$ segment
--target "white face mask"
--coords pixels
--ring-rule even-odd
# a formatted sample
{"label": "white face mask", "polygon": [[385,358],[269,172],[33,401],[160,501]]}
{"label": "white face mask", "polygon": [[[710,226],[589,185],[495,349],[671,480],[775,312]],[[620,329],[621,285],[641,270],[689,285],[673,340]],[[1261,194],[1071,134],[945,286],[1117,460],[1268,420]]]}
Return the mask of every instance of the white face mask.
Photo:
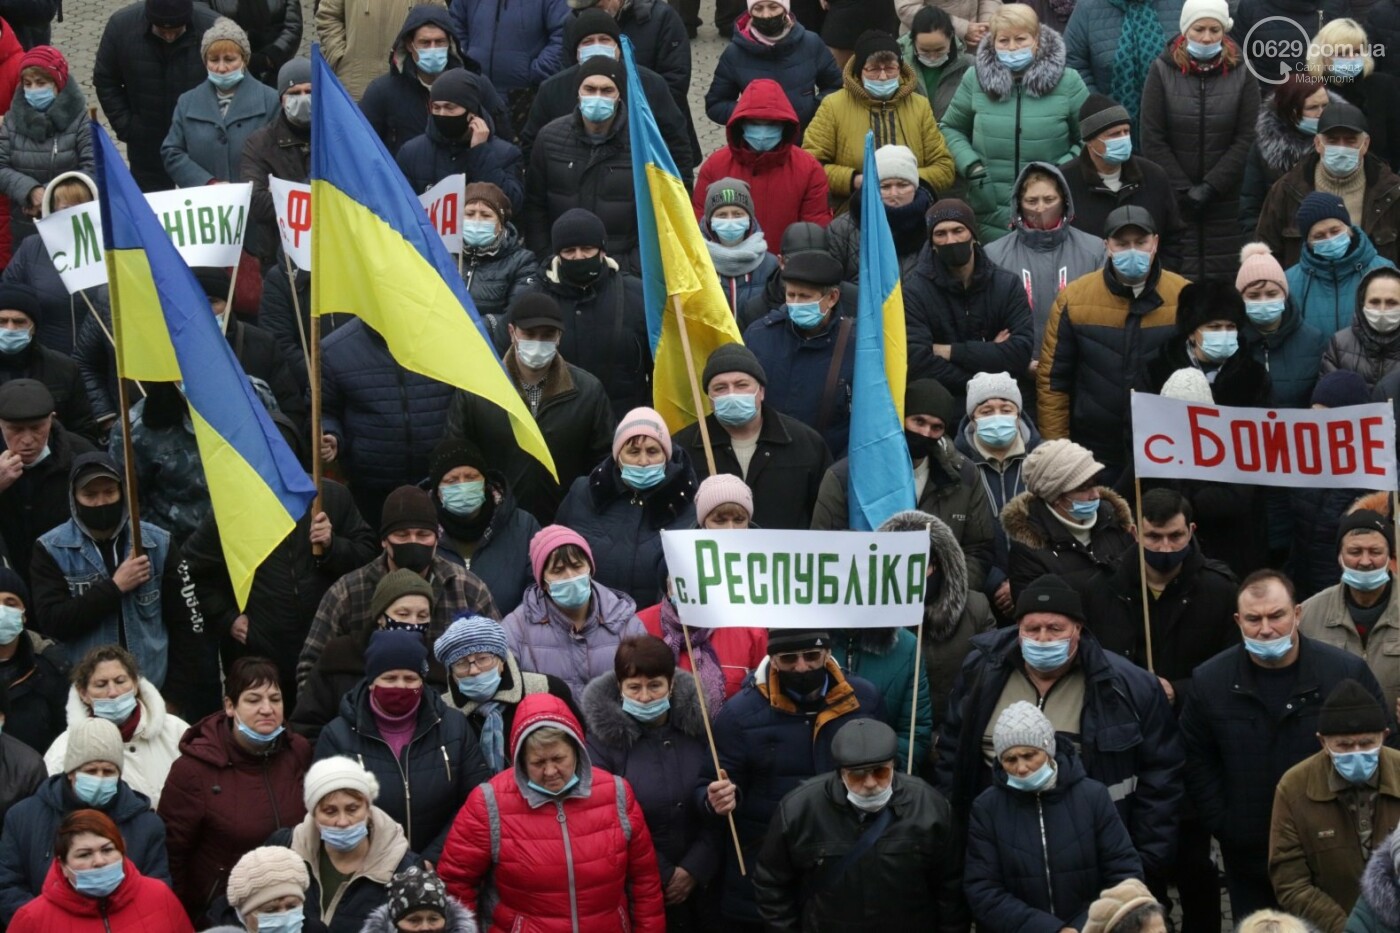
{"label": "white face mask", "polygon": [[1380,333],[1387,334],[1394,332],[1400,325],[1400,309],[1378,309],[1362,308],[1366,320],[1374,330]]}
{"label": "white face mask", "polygon": [[545,341],[518,339],[516,347],[517,357],[524,366],[533,370],[539,370],[548,366],[556,356],[558,345],[553,341]]}
{"label": "white face mask", "polygon": [[858,794],[847,788],[847,799],[854,806],[862,811],[872,813],[877,812],[887,806],[892,796],[893,788],[893,779],[889,786],[874,794],[866,796]]}

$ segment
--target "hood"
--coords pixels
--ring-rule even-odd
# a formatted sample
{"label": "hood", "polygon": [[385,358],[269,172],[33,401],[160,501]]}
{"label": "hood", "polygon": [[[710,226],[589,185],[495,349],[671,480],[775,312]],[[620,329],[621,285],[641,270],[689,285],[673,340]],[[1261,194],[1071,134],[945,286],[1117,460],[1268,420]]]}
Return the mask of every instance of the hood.
{"label": "hood", "polygon": [[463,54],[459,49],[452,17],[447,8],[431,4],[422,4],[411,8],[405,18],[404,23],[392,46],[389,62],[391,71],[418,79],[417,65],[406,47],[410,34],[425,25],[434,25],[444,30],[448,37],[448,61],[445,70],[457,67],[464,67],[471,72],[479,73],[481,69],[478,63]]}
{"label": "hood", "polygon": [[[478,933],[478,926],[470,911],[463,906],[453,897],[449,895],[447,899],[446,922],[445,933]],[[367,919],[360,933],[398,933],[398,928],[389,915],[389,904],[385,903],[374,910]]]}
{"label": "hood", "polygon": [[584,741],[584,731],[564,700],[547,693],[529,694],[517,705],[510,737],[511,754],[514,764],[514,777],[519,791],[531,807],[538,807],[557,799],[536,791],[528,786],[528,778],[523,757],[524,741],[531,733],[543,727],[555,727],[563,730],[574,745],[578,758],[575,772],[580,782],[564,796],[586,798],[591,794],[593,774],[591,760]]}
{"label": "hood", "polygon": [[[1066,48],[1060,33],[1042,24],[1039,31],[1039,46],[1031,64],[1022,75],[1020,84],[1029,95],[1036,98],[1044,97],[1054,91],[1063,76],[1066,63]],[[992,42],[981,42],[976,50],[975,67],[977,80],[984,92],[995,101],[1007,99],[1013,93],[1016,81],[1012,72],[998,60]]]}
{"label": "hood", "polygon": [[1400,929],[1400,880],[1397,876],[1394,865],[1396,853],[1400,852],[1400,831],[1396,831],[1374,849],[1360,880],[1361,895],[1374,913],[1379,929]]}
{"label": "hood", "polygon": [[231,727],[232,720],[220,710],[208,715],[190,726],[179,741],[179,753],[215,767],[227,767],[233,765],[233,747]]}
{"label": "hood", "polygon": [[[377,806],[371,805],[369,814],[370,842],[369,850],[361,868],[350,880],[367,878],[381,886],[387,886],[409,850],[407,837],[398,822]],[[307,813],[303,820],[292,831],[289,847],[306,862],[312,878],[318,880],[320,857],[320,836],[313,813]]]}
{"label": "hood", "polygon": [[1299,264],[1307,274],[1331,277],[1336,274],[1345,274],[1349,271],[1361,272],[1371,265],[1378,254],[1368,235],[1359,227],[1354,224],[1350,227],[1355,243],[1350,251],[1340,259],[1330,260],[1320,257],[1305,245],[1300,250]]}
{"label": "hood", "polygon": [[[1013,187],[1010,204],[1012,225],[1031,248],[1043,247],[1047,249],[1056,247],[1066,238],[1075,216],[1073,196],[1064,176],[1058,167],[1048,162],[1034,161],[1026,164],[1018,174]],[[1053,230],[1033,230],[1025,227],[1021,212],[1020,201],[1026,182],[1027,175],[1033,171],[1049,174],[1057,186],[1064,203],[1062,220],[1059,226]]]}
{"label": "hood", "polygon": [[[787,145],[795,144],[800,132],[799,122],[794,109],[778,81],[767,78],[760,78],[749,83],[741,94],[727,123],[725,132],[729,146],[742,161],[776,160]],[[783,140],[774,150],[766,153],[758,153],[742,144],[742,121],[751,119],[784,123],[787,127]]]}
{"label": "hood", "polygon": [[943,521],[932,514],[917,510],[906,510],[893,515],[880,526],[881,531],[928,531],[931,556],[937,563],[941,571],[941,586],[933,601],[925,600],[924,620],[926,634],[936,642],[945,641],[956,630],[966,605],[968,589],[968,573],[965,555],[955,535]]}
{"label": "hood", "polygon": [[849,93],[858,104],[867,107],[876,107],[893,106],[914,94],[922,95],[921,89],[922,83],[913,69],[905,60],[900,60],[899,86],[892,97],[887,100],[875,100],[866,90],[860,76],[854,69],[854,57],[842,68],[843,80],[843,89]]}
{"label": "hood", "polygon": [[45,187],[41,208],[41,218],[47,218],[53,211],[53,193],[55,186],[64,181],[75,179],[84,183],[91,194],[93,200],[97,200],[98,192],[96,184],[92,177],[83,172],[74,170],[61,173],[53,178]]}
{"label": "hood", "polygon": [[[79,517],[78,504],[76,500],[75,481],[81,470],[94,463],[104,465],[121,477],[123,471],[118,469],[113,458],[105,452],[95,451],[78,455],[73,461],[69,471],[68,494],[68,502],[72,519],[83,534],[90,538],[94,537],[91,531]],[[127,528],[130,518],[129,509],[123,509],[114,535],[119,539]],[[119,481],[122,491],[122,501],[125,502],[126,492],[124,484]]]}
{"label": "hood", "polygon": [[[1051,547],[1056,539],[1033,511],[1038,498],[1029,492],[1024,492],[1009,501],[1004,508],[1001,515],[1002,524],[1009,538],[1033,550],[1043,550]],[[1104,485],[1097,488],[1102,500],[1111,507],[1111,521],[1126,532],[1133,524],[1132,514],[1127,501]],[[1104,524],[1104,514],[1101,508],[1094,531]],[[1062,528],[1052,517],[1047,520]],[[1065,529],[1066,537],[1070,533]]]}
{"label": "hood", "polygon": [[1400,357],[1400,330],[1385,334],[1375,330],[1366,318],[1363,309],[1365,291],[1372,280],[1382,275],[1394,275],[1394,267],[1387,266],[1371,270],[1362,277],[1356,289],[1356,306],[1352,323],[1352,329],[1365,353],[1369,356],[1392,358]]}
{"label": "hood", "polygon": [[[141,717],[132,741],[145,741],[157,737],[161,734],[167,714],[165,703],[158,690],[144,676],[138,680],[138,704],[141,709]],[[67,723],[70,727],[90,717],[91,713],[79,696],[76,687],[70,687],[65,709]]]}
{"label": "hood", "polygon": [[[642,736],[646,727],[622,710],[619,685],[615,673],[609,672],[596,678],[588,684],[582,697],[582,711],[594,742],[602,747],[626,749],[634,745]],[[703,740],[705,732],[693,675],[677,668],[673,678],[673,686],[668,724],[688,736]]]}

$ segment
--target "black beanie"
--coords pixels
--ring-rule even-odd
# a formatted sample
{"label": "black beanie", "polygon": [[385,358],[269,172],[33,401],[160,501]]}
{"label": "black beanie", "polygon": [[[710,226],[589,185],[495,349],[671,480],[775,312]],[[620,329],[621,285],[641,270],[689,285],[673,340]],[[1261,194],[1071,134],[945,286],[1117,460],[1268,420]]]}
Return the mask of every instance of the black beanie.
{"label": "black beanie", "polygon": [[463,68],[453,68],[442,73],[433,83],[430,89],[430,101],[454,103],[465,108],[470,115],[478,115],[482,113],[480,86],[476,78]]}
{"label": "black beanie", "polygon": [[859,36],[855,44],[851,61],[853,72],[856,76],[860,75],[867,59],[871,56],[880,52],[892,52],[898,60],[901,56],[901,50],[897,39],[889,33],[881,30],[867,30]]}
{"label": "black beanie", "polygon": [[1367,509],[1358,509],[1342,516],[1338,524],[1337,543],[1339,549],[1345,537],[1350,533],[1358,531],[1376,532],[1382,535],[1386,541],[1392,557],[1395,551],[1394,527],[1390,519],[1375,510]]}
{"label": "black beanie", "polygon": [[1014,612],[1017,620],[1031,613],[1055,613],[1067,616],[1081,623],[1085,622],[1082,600],[1078,592],[1056,574],[1044,574],[1033,581],[1022,591],[1016,602]]}
{"label": "black beanie", "polygon": [[1387,717],[1379,702],[1367,689],[1354,679],[1344,679],[1337,684],[1325,701],[1318,715],[1317,732],[1321,735],[1347,735],[1380,732],[1388,728]]}
{"label": "black beanie", "polygon": [[0,285],[0,310],[18,311],[26,315],[33,322],[38,323],[41,311],[41,305],[38,293],[31,287],[20,282],[6,282]]}
{"label": "black beanie", "polygon": [[702,389],[708,391],[710,381],[719,374],[729,372],[740,372],[752,376],[761,386],[766,386],[766,374],[760,362],[754,353],[742,343],[732,342],[724,344],[712,351],[704,367],[702,378]]}
{"label": "black beanie", "polygon": [[595,8],[582,11],[568,21],[565,27],[564,46],[569,55],[576,57],[578,44],[587,36],[598,34],[607,34],[616,42],[620,42],[620,28],[615,17],[605,11]]}
{"label": "black beanie", "polygon": [[434,490],[441,484],[444,476],[453,469],[462,466],[471,467],[484,475],[487,471],[486,457],[478,446],[468,441],[448,438],[440,442],[432,452],[430,460],[430,478],[431,486]]}
{"label": "black beanie", "polygon": [[602,249],[606,244],[606,228],[597,215],[583,208],[573,208],[566,211],[556,219],[551,229],[551,250],[556,254],[569,247],[596,247]]}
{"label": "black beanie", "polygon": [[577,81],[579,89],[586,78],[599,75],[609,77],[616,84],[621,98],[626,99],[626,86],[624,66],[622,62],[603,56],[595,56],[578,65]]}
{"label": "black beanie", "polygon": [[910,383],[906,388],[905,403],[905,416],[918,415],[927,415],[939,418],[944,422],[945,429],[950,432],[956,428],[959,420],[958,408],[952,395],[937,379],[925,378]]}

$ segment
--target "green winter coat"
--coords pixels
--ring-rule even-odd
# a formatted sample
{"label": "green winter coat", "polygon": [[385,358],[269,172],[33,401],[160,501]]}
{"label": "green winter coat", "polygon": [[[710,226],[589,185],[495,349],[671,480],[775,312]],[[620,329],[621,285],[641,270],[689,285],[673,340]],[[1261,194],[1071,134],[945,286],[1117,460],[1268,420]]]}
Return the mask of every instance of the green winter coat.
{"label": "green winter coat", "polygon": [[[1023,165],[1034,160],[1059,164],[1079,154],[1078,110],[1089,94],[1079,73],[1065,68],[1065,45],[1059,34],[1042,25],[1035,58],[1019,81],[998,61],[991,41],[979,44],[974,67],[966,72],[940,124],[960,176],[968,179],[967,201],[977,214],[983,245],[1008,233],[1010,222],[1010,203],[1015,181]],[[967,174],[978,163],[986,170],[980,179]]]}
{"label": "green winter coat", "polygon": [[913,675],[915,670],[916,637],[908,628],[849,629],[837,633],[832,653],[842,670],[869,681],[884,699],[884,721],[895,730],[898,739],[897,766],[903,771],[908,763],[911,718],[914,729],[916,768],[922,767],[932,749],[932,708],[926,671],[921,664],[918,673],[917,715],[914,715]]}

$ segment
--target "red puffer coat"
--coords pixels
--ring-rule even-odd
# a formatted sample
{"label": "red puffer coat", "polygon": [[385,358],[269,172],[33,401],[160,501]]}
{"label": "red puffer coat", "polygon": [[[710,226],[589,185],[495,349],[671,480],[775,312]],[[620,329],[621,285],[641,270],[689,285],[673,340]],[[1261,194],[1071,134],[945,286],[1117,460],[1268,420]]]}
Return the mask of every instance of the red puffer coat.
{"label": "red puffer coat", "polygon": [[224,892],[229,872],[243,854],[261,845],[278,829],[294,827],[306,816],[301,785],[312,756],[311,745],[301,736],[285,731],[269,756],[249,753],[234,741],[231,719],[222,711],[210,715],[191,726],[179,742],[180,755],[171,767],[157,811],[166,824],[166,840],[174,889],[193,918],[202,919],[213,900]]}
{"label": "red puffer coat", "polygon": [[56,858],[44,883],[41,895],[19,910],[8,927],[8,933],[181,933],[193,933],[193,927],[177,899],[164,883],[142,876],[130,860],[126,860],[123,880],[109,898],[98,900],[78,894],[64,876]]}
{"label": "red puffer coat", "polygon": [[[611,933],[618,931],[664,933],[666,926],[662,891],[655,853],[642,811],[625,780],[590,765],[580,725],[561,700],[545,693],[527,696],[517,707],[511,738],[515,766],[474,789],[449,832],[437,870],[450,893],[476,912],[481,884],[490,871],[500,898],[489,929],[495,933],[521,929],[536,933]],[[529,789],[523,758],[524,738],[543,725],[565,729],[577,750],[579,783],[559,799]]]}

